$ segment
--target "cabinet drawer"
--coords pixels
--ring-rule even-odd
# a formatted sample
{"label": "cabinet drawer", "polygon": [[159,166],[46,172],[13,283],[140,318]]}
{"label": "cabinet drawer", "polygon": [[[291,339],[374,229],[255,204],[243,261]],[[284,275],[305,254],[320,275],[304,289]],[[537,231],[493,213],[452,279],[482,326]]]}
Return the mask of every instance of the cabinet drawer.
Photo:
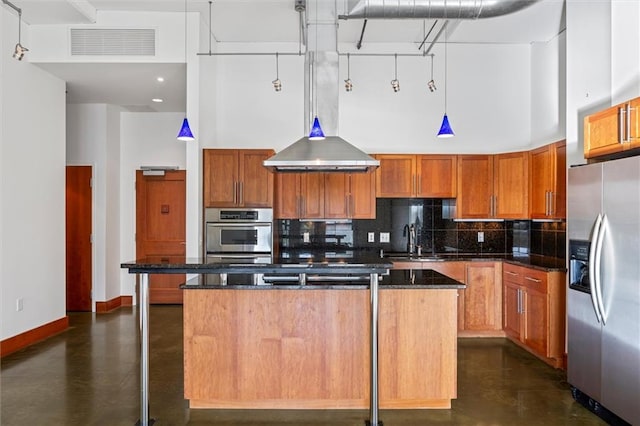
{"label": "cabinet drawer", "polygon": [[543,293],[547,293],[547,274],[546,272],[529,269],[525,269],[525,272],[523,278],[523,285],[528,289],[536,291]]}
{"label": "cabinet drawer", "polygon": [[526,269],[519,266],[514,265],[505,263],[503,265],[503,281],[519,285],[522,285],[524,281],[524,276],[526,272]]}

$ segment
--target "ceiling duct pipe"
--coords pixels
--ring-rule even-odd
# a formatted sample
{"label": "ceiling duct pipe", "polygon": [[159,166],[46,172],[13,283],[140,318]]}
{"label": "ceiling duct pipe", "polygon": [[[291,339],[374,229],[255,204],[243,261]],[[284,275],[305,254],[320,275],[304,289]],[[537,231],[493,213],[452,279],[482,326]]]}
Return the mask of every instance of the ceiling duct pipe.
{"label": "ceiling duct pipe", "polygon": [[513,13],[528,7],[541,0],[348,0],[348,14],[338,16],[341,19],[458,19],[471,20],[496,17]]}

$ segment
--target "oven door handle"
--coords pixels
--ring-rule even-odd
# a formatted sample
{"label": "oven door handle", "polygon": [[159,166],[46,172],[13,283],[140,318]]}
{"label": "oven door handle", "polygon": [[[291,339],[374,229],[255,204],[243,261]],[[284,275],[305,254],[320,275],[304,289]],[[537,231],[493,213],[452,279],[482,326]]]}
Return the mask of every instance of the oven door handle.
{"label": "oven door handle", "polygon": [[230,259],[234,260],[241,259],[252,259],[265,258],[270,257],[270,254],[257,254],[253,255],[241,254],[211,254],[209,252],[206,256],[207,258],[224,259]]}

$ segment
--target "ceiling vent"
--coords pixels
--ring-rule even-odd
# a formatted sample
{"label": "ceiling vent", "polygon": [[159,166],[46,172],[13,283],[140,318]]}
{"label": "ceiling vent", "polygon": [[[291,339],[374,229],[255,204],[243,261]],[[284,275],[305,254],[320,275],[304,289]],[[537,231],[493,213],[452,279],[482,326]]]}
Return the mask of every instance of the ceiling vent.
{"label": "ceiling vent", "polygon": [[120,29],[106,28],[102,29],[96,28],[72,28],[70,36],[71,48],[71,56],[155,56],[156,36],[156,29],[130,29],[124,28]]}

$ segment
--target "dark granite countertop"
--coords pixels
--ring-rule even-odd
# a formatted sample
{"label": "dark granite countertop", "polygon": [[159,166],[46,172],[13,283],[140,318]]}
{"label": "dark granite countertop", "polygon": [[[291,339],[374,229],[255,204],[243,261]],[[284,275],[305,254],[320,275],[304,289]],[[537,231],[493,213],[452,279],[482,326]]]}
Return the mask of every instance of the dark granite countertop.
{"label": "dark granite countertop", "polygon": [[565,259],[538,255],[524,255],[502,254],[489,253],[485,254],[459,253],[447,253],[425,254],[421,256],[409,256],[405,253],[385,253],[385,258],[395,262],[431,262],[454,261],[503,261],[508,263],[540,270],[548,272],[555,271],[567,272]]}

